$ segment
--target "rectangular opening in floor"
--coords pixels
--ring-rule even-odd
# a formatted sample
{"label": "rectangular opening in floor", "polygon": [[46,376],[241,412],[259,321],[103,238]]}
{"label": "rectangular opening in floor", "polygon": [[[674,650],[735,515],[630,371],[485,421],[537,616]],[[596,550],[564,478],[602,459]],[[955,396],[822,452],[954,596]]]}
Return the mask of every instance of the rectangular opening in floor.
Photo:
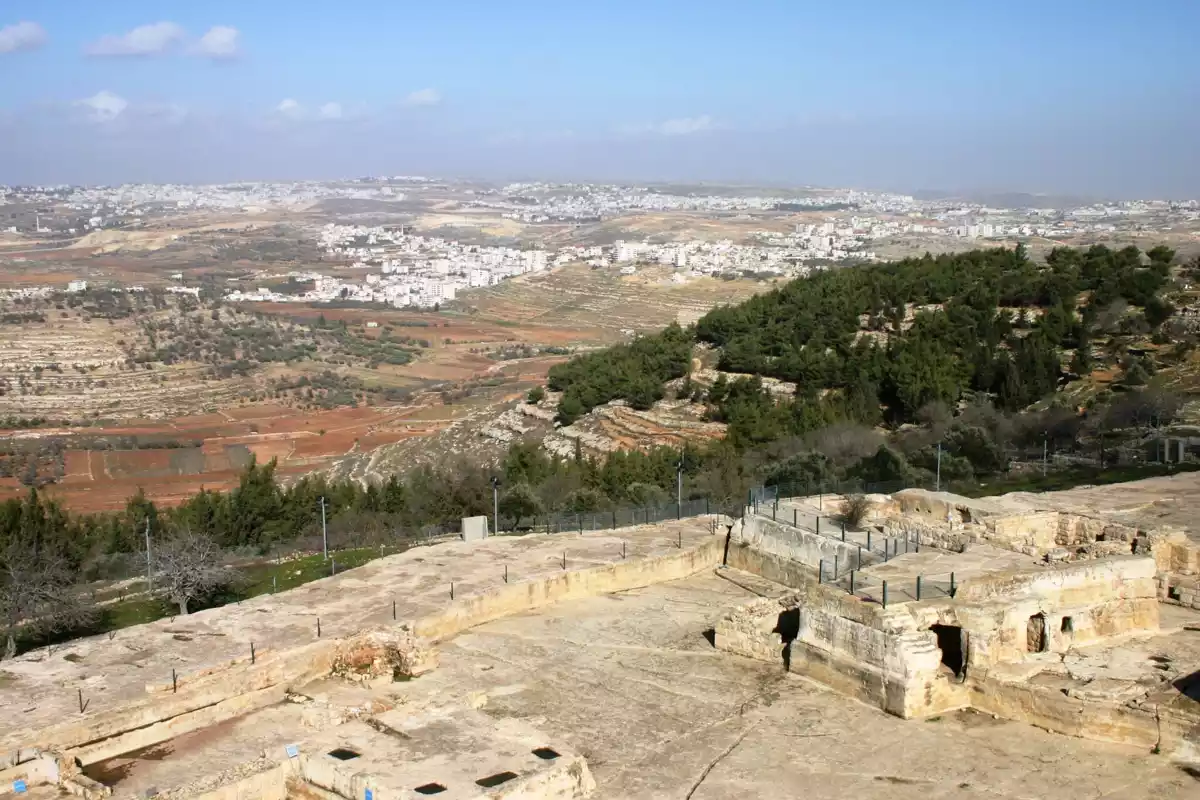
{"label": "rectangular opening in floor", "polygon": [[340,747],[333,750],[329,751],[328,755],[334,758],[342,761],[346,761],[359,758],[361,754],[351,749],[343,747]]}
{"label": "rectangular opening in floor", "polygon": [[553,760],[559,758],[560,754],[551,748],[547,747],[538,747],[531,752],[540,759],[545,760]]}
{"label": "rectangular opening in floor", "polygon": [[505,771],[476,780],[476,784],[484,788],[489,788],[497,786],[510,781],[518,777],[518,775],[510,771]]}
{"label": "rectangular opening in floor", "polygon": [[424,795],[435,795],[447,791],[447,787],[439,783],[433,782],[416,787],[414,790],[417,794]]}

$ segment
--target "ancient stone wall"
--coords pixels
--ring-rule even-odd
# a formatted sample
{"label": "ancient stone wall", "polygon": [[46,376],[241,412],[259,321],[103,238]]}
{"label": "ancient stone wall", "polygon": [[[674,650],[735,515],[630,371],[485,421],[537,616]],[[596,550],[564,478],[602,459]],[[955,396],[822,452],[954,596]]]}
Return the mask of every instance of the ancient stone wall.
{"label": "ancient stone wall", "polygon": [[835,563],[841,573],[857,567],[861,549],[855,544],[818,534],[751,514],[746,516],[740,529],[736,528],[734,532],[736,539],[766,553],[783,557],[817,569],[823,562],[827,575],[832,575]]}
{"label": "ancient stone wall", "polygon": [[[428,669],[437,657],[422,640],[439,641],[471,627],[508,615],[531,610],[562,600],[632,589],[681,578],[720,564],[726,537],[713,535],[696,546],[655,557],[622,561],[507,585],[480,594],[457,598],[443,612],[396,625],[396,637],[379,630],[342,639],[329,638],[294,648],[258,650],[253,659],[249,656],[197,672],[178,675],[176,680],[147,685],[144,699],[37,730],[7,731],[0,735],[0,746],[13,753],[41,750],[65,753],[85,766],[158,743],[282,701],[289,688],[332,674],[336,668],[370,677],[378,673],[414,674]],[[28,760],[16,754],[11,763]]]}

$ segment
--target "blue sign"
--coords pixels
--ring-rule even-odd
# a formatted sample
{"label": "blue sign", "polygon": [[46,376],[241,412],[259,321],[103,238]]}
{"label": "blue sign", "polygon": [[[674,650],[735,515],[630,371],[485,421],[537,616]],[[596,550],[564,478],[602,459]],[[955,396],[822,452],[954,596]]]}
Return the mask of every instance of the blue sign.
{"label": "blue sign", "polygon": [[16,780],[13,784],[14,792],[19,794],[27,792],[27,786],[25,780]]}
{"label": "blue sign", "polygon": [[293,744],[294,745],[287,745],[285,749],[286,753],[289,758],[296,758],[299,754],[299,750],[298,746]]}
{"label": "blue sign", "polygon": [[373,800],[373,793],[372,789],[368,788],[365,791],[365,796],[364,800]]}

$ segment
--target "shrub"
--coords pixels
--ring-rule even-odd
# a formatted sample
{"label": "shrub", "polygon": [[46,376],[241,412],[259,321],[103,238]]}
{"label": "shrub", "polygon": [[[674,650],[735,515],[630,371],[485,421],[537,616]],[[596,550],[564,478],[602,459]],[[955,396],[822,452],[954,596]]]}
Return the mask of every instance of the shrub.
{"label": "shrub", "polygon": [[845,498],[839,520],[849,528],[858,529],[870,512],[870,502],[864,494],[852,494]]}

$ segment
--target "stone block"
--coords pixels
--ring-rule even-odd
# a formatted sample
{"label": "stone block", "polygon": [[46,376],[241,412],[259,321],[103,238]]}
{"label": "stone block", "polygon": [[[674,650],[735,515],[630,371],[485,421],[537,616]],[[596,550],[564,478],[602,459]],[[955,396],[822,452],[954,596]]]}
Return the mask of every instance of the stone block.
{"label": "stone block", "polygon": [[487,516],[476,516],[462,519],[461,526],[461,533],[463,541],[477,541],[485,539],[489,534],[489,521]]}

